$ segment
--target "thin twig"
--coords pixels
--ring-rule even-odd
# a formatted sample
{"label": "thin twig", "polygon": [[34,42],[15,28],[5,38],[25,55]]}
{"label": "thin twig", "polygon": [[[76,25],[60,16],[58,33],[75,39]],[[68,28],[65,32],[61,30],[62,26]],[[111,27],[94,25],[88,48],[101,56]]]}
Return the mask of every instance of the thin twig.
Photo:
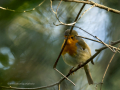
{"label": "thin twig", "polygon": [[50,0],[51,4],[51,9],[54,14],[56,14],[58,13],[54,11],[52,7],[52,0]]}
{"label": "thin twig", "polygon": [[103,44],[108,47],[110,50],[114,52],[111,48],[112,47],[109,47],[109,45],[105,43],[96,36],[95,36],[91,34],[85,30],[81,28],[76,26],[78,28],[90,35],[97,39]]}
{"label": "thin twig", "polygon": [[[71,0],[62,0],[66,2],[70,2],[83,3],[93,5],[95,5],[95,7],[99,7],[100,8],[108,11],[109,13],[109,11],[112,12],[119,14],[120,14],[120,11],[106,6],[96,3],[92,1],[83,1]],[[52,0],[55,1],[61,1],[59,0]]]}
{"label": "thin twig", "polygon": [[[97,40],[91,39],[86,37],[80,36],[78,34],[78,38],[79,37],[89,40],[96,42],[103,44],[103,43]],[[116,50],[118,50],[120,51],[120,48],[115,47],[108,44],[107,43],[108,46]],[[97,51],[97,50],[96,49],[96,51]],[[117,52],[118,52],[119,51],[117,51]]]}
{"label": "thin twig", "polygon": [[93,6],[92,6],[86,10],[85,9],[85,13],[84,11],[83,13],[77,20],[72,23],[65,23],[59,20],[58,16],[57,15],[57,11],[56,14],[55,14],[57,19],[61,24],[70,26],[76,24],[82,17],[86,12],[95,6],[94,4]]}
{"label": "thin twig", "polygon": [[103,76],[102,79],[101,83],[102,83],[100,87],[100,90],[102,89],[103,81],[107,72],[111,62],[112,62],[113,59],[117,51],[115,52],[114,53],[111,58],[108,64]]}
{"label": "thin twig", "polygon": [[58,90],[60,90],[60,84],[58,84]]}
{"label": "thin twig", "polygon": [[52,87],[59,84],[59,82],[46,86],[39,87],[31,88],[23,88],[11,87],[12,86],[8,87],[4,86],[0,86],[2,88],[9,89],[22,90],[35,90],[47,88]]}
{"label": "thin twig", "polygon": [[[81,13],[86,4],[83,4],[75,19],[74,22],[77,22],[78,19],[79,17],[79,16]],[[71,34],[72,31],[75,25],[75,24],[72,25],[71,29],[70,29],[70,33],[69,34]],[[84,0],[85,2],[86,0]],[[87,1],[88,1],[88,0]]]}
{"label": "thin twig", "polygon": [[75,84],[68,78],[58,70],[55,68],[54,68],[57,72],[67,79],[69,81],[75,86]]}
{"label": "thin twig", "polygon": [[109,47],[109,45],[105,43],[96,36],[93,36],[100,41],[102,42],[100,43],[102,43],[106,46],[112,51],[114,52],[115,51],[111,49],[113,48]]}
{"label": "thin twig", "polygon": [[100,43],[103,44],[101,42],[96,40],[85,37],[77,35],[77,37],[79,37],[89,40]]}
{"label": "thin twig", "polygon": [[[105,77],[109,67],[114,57],[118,50],[116,50],[112,56],[107,66],[103,76],[102,79],[101,83],[104,83],[103,82],[103,81]],[[101,85],[100,90],[102,89],[102,84]],[[120,46],[120,45],[119,44],[119,46]],[[119,48],[119,47],[118,46],[118,48]]]}
{"label": "thin twig", "polygon": [[33,11],[38,7],[42,5],[45,1],[45,0],[42,1],[42,2],[32,9],[31,10],[19,11],[14,10],[7,8],[1,7],[0,5],[0,9],[10,11],[20,13]]}

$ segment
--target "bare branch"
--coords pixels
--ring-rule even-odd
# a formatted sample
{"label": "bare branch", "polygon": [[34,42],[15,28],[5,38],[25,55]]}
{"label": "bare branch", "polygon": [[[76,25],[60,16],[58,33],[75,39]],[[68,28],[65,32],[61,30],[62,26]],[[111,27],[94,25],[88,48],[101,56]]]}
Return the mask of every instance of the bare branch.
{"label": "bare branch", "polygon": [[68,78],[58,70],[55,68],[54,68],[57,72],[67,79],[69,81],[75,86],[75,84]]}
{"label": "bare branch", "polygon": [[58,84],[58,90],[60,90],[60,84]]}
{"label": "bare branch", "polygon": [[[81,36],[77,36],[88,40],[90,40],[96,42],[103,44],[102,42],[92,39],[85,37]],[[107,43],[108,46],[116,50],[119,50],[116,52],[120,51],[120,49],[116,47],[112,46],[108,44]],[[97,51],[97,50],[96,49],[96,51]]]}
{"label": "bare branch", "polygon": [[52,87],[59,84],[59,82],[46,86],[39,87],[31,88],[23,88],[11,87],[12,86],[8,87],[4,86],[0,86],[1,88],[10,89],[23,90],[35,90],[47,88]]}
{"label": "bare branch", "polygon": [[34,9],[23,11],[18,11],[7,8],[1,7],[0,5],[0,9],[4,10],[13,11],[11,12],[16,12],[20,13],[33,11],[38,7],[42,5],[45,1],[46,0],[43,0],[40,4],[33,8]]}
{"label": "bare branch", "polygon": [[53,10],[52,5],[52,1],[50,0],[51,2],[51,8],[53,12],[54,13],[55,13],[57,20],[61,23],[61,24],[70,26],[76,24],[80,19],[80,17],[81,19],[83,15],[89,10],[95,6],[95,5],[92,6],[86,10],[85,9],[85,13],[84,11],[83,13],[77,20],[72,23],[68,23],[68,24],[61,21],[59,19],[57,15],[57,13],[58,7],[59,7],[61,2],[59,4],[57,8],[56,12]]}
{"label": "bare branch", "polygon": [[90,35],[97,39],[103,44],[108,47],[110,50],[114,52],[111,47],[109,47],[109,45],[105,43],[96,36],[95,36],[91,34],[85,30],[81,28],[76,26],[78,28]]}
{"label": "bare branch", "polygon": [[107,44],[105,43],[96,36],[94,37],[97,38],[100,42],[101,40],[101,43],[108,47],[110,50],[114,52],[111,47]]}
{"label": "bare branch", "polygon": [[[103,76],[102,79],[101,84],[102,82],[103,84],[103,81],[107,72],[110,65],[114,57],[118,50],[116,50],[112,56],[107,66]],[[100,90],[101,90],[102,86],[102,84],[101,85]],[[120,46],[120,44],[119,46],[118,49]]]}
{"label": "bare branch", "polygon": [[85,37],[77,35],[77,37],[79,37],[89,40],[100,43],[103,44],[101,42],[96,40]]}
{"label": "bare branch", "polygon": [[[71,0],[62,0],[66,2],[70,2],[83,3],[93,5],[95,5],[95,7],[98,7],[105,10],[119,14],[120,14],[120,11],[106,6],[96,3],[92,1],[83,1]],[[52,0],[55,1],[60,1],[58,0]]]}

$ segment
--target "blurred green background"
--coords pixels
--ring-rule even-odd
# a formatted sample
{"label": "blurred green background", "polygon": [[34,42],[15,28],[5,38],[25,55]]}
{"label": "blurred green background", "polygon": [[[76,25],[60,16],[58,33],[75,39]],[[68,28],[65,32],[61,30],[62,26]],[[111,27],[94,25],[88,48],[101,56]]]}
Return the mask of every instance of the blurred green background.
{"label": "blurred green background", "polygon": [[[30,10],[37,6],[43,0],[0,0],[0,6],[11,9],[16,10],[16,12],[13,12],[0,9],[0,86],[26,87],[30,88],[44,86],[52,84],[56,82],[61,79],[61,75],[54,70],[53,66],[59,54],[64,39],[63,35],[65,30],[72,27],[66,26],[56,26],[52,23],[58,24],[59,23],[51,9],[49,0],[47,0],[39,7],[38,7],[33,11],[25,12],[21,12],[25,10]],[[105,10],[95,7],[85,13],[83,17],[79,21],[76,25],[86,30],[96,36],[108,44],[110,40],[111,41],[117,41],[120,37],[120,15],[110,12],[105,11]],[[120,71],[119,67],[120,61],[120,54],[117,53],[110,66],[106,75],[102,89],[103,90],[120,90]],[[111,57],[113,53],[109,49],[105,49],[107,50],[103,51],[94,59],[95,65],[89,64],[91,73],[93,78],[94,82],[97,83],[101,82],[104,72]],[[77,86],[73,86],[70,82],[66,80],[61,83],[61,90],[96,90],[95,85],[88,85],[84,70],[80,69],[69,77]],[[78,3],[62,2],[58,10],[58,16],[62,22],[68,23],[73,22],[78,12],[82,5]],[[107,6],[116,9],[120,10],[120,0],[91,0],[96,2]],[[66,75],[69,71],[71,67],[67,66],[63,61],[61,57],[56,68]],[[85,40],[91,48],[92,56],[95,52],[95,48],[96,50],[104,45],[91,41]],[[94,39],[94,38],[82,31],[77,28],[73,28],[79,33],[77,34],[90,38]],[[57,1],[53,1],[53,8],[55,11],[59,2]],[[57,90],[57,86],[47,88],[42,90]],[[91,6],[92,5],[86,5],[83,12]],[[100,85],[99,85],[97,90],[99,89]]]}

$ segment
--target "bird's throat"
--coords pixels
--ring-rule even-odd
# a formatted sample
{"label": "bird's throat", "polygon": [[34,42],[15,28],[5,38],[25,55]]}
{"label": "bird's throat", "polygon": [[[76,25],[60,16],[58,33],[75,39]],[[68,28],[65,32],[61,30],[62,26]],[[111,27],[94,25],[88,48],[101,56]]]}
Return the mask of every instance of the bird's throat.
{"label": "bird's throat", "polygon": [[[77,48],[76,43],[79,41],[77,40],[68,39],[64,49],[62,53],[62,55],[66,54],[67,53],[72,56],[76,55],[77,51]],[[62,48],[65,42],[65,39],[64,42],[62,46]]]}

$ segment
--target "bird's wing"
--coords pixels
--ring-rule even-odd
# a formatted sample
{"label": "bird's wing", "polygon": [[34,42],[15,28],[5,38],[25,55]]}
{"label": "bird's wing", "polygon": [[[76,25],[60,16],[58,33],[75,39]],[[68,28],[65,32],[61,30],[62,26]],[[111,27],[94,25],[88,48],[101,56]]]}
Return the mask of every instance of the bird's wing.
{"label": "bird's wing", "polygon": [[[86,48],[89,53],[91,57],[91,51],[89,47],[82,38],[81,38],[77,36],[75,37],[78,41],[79,46],[80,44],[80,48],[81,46],[83,50],[86,50]],[[93,60],[91,60],[91,63],[94,64]]]}

